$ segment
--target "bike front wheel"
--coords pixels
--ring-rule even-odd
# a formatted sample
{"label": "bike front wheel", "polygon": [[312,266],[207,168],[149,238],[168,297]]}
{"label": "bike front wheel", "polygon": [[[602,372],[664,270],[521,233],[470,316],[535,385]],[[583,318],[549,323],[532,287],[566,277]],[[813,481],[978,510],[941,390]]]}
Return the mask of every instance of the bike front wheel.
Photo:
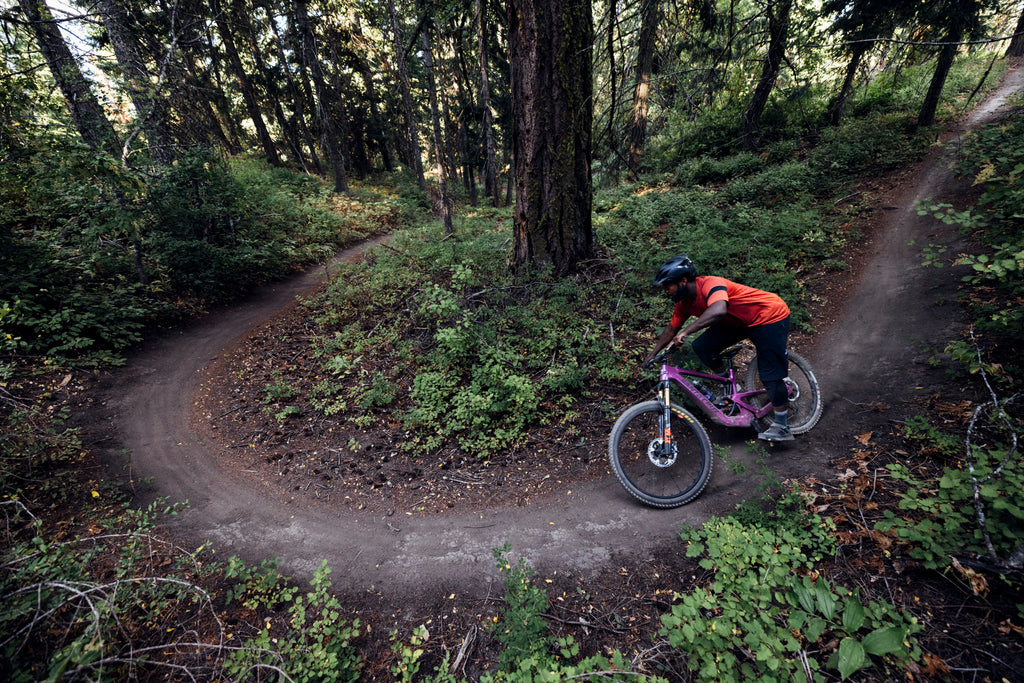
{"label": "bike front wheel", "polygon": [[[793,434],[802,434],[814,427],[820,419],[823,408],[820,386],[809,363],[801,355],[789,350],[788,374],[785,380],[789,396],[789,407],[788,426]],[[748,365],[746,381],[746,391],[755,391],[763,389],[757,370],[756,358]],[[774,418],[771,411],[764,417],[752,423],[759,433],[770,427]],[[769,402],[765,394],[752,398],[751,403],[759,407]]]}
{"label": "bike front wheel", "polygon": [[618,419],[613,427],[609,440],[609,460],[616,477],[629,493],[646,504],[661,508],[678,507],[696,498],[705,487],[711,475],[713,456],[710,440],[703,426],[687,411],[676,405],[671,405],[671,422],[672,448],[664,448],[659,422],[664,407],[657,401],[648,401],[631,406]]}

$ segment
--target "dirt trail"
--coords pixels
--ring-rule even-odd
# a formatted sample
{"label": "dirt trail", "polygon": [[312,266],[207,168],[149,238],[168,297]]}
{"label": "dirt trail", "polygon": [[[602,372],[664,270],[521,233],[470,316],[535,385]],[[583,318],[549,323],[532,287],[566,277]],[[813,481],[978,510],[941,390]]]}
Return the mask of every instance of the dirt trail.
{"label": "dirt trail", "polygon": [[[676,539],[679,525],[701,523],[711,515],[729,508],[752,491],[753,479],[732,474],[719,462],[708,488],[696,502],[673,511],[651,510],[634,503],[612,477],[531,502],[527,507],[494,509],[470,514],[410,515],[401,509],[390,516],[333,513],[298,503],[281,503],[246,472],[229,471],[189,427],[190,407],[199,389],[200,371],[232,344],[290,305],[324,276],[323,267],[294,280],[268,288],[244,303],[154,341],[100,384],[100,396],[106,399],[96,431],[116,434],[102,443],[110,462],[130,466],[131,477],[152,482],[140,497],[187,501],[191,506],[174,521],[175,532],[197,543],[211,539],[223,555],[237,554],[251,561],[279,556],[283,570],[307,578],[325,559],[332,568],[334,586],[342,590],[383,592],[396,599],[430,590],[482,596],[497,579],[491,549],[506,543],[541,571],[582,576],[637,563]],[[948,269],[924,269],[919,262],[921,245],[956,239],[933,220],[916,216],[914,200],[942,195],[955,185],[949,171],[934,157],[923,166],[918,178],[889,208],[860,283],[852,291],[842,313],[810,353],[825,391],[826,411],[818,428],[772,460],[782,476],[828,475],[827,462],[834,453],[849,451],[852,435],[880,428],[899,415],[899,404],[940,387],[944,376],[929,370],[923,345],[939,346],[956,331],[955,282]],[[1024,68],[1009,72],[1000,89],[960,124],[963,130],[991,118],[1009,94],[1024,87]],[[712,438],[740,444],[749,434],[730,435],[716,429]],[[594,449],[605,449],[603,436],[594,436]]]}

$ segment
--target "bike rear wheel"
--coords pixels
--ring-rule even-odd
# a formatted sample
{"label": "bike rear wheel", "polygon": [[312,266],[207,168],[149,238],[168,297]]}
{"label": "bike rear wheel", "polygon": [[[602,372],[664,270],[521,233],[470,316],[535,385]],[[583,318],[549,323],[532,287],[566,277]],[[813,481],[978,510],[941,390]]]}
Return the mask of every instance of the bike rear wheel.
{"label": "bike rear wheel", "polygon": [[609,440],[609,460],[616,477],[628,492],[639,500],[654,507],[665,508],[678,507],[696,498],[705,487],[711,475],[713,456],[710,440],[703,426],[687,411],[676,405],[671,405],[671,432],[675,450],[670,454],[658,454],[662,436],[659,429],[659,417],[664,409],[659,401],[648,401],[631,406],[618,419],[613,427]]}
{"label": "bike rear wheel", "polygon": [[[823,408],[820,386],[809,363],[797,353],[788,351],[789,367],[785,381],[789,392],[789,407],[788,426],[793,434],[802,434],[814,427],[820,419]],[[748,366],[746,380],[746,391],[756,391],[764,388],[757,373],[756,357]],[[774,419],[771,410],[767,415],[759,420],[754,420],[753,425],[759,433],[767,429]],[[763,395],[751,398],[751,403],[759,408],[768,402],[767,396]]]}

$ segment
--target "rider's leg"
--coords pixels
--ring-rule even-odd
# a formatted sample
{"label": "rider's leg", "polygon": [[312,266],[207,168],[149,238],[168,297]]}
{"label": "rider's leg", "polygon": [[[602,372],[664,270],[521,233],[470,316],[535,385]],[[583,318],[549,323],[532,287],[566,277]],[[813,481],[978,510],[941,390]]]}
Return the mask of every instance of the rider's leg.
{"label": "rider's leg", "polygon": [[767,440],[789,440],[793,438],[788,426],[788,390],[784,380],[788,374],[788,355],[786,349],[788,341],[789,317],[776,323],[750,328],[750,337],[756,347],[759,375],[774,409],[773,424],[759,436]]}
{"label": "rider's leg", "polygon": [[720,355],[721,351],[734,345],[746,338],[746,330],[739,328],[732,328],[721,325],[712,325],[693,341],[692,348],[700,360],[716,374],[722,375],[725,371],[725,364]]}

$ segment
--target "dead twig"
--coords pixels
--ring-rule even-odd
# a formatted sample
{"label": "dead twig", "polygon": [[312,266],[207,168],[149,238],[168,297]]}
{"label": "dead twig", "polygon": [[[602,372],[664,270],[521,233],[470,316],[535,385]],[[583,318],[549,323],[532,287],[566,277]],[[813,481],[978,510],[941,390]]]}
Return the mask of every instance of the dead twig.
{"label": "dead twig", "polygon": [[[981,495],[981,489],[984,484],[1001,474],[1016,452],[1018,445],[1018,437],[1005,411],[1005,406],[1016,399],[1019,395],[1015,395],[1001,404],[985,370],[980,347],[976,341],[973,326],[970,330],[971,340],[975,348],[980,374],[991,398],[991,404],[987,402],[977,406],[969,423],[965,443],[965,456],[972,482],[974,504],[977,524],[981,532],[990,560],[997,566],[1018,569],[1024,566],[1024,544],[1022,544],[1005,560],[999,557],[987,526],[986,507]],[[994,413],[993,419],[1001,423],[1010,435],[1011,443],[1000,465],[983,478],[979,478],[976,468],[975,449],[971,442],[980,416],[990,405]]]}

